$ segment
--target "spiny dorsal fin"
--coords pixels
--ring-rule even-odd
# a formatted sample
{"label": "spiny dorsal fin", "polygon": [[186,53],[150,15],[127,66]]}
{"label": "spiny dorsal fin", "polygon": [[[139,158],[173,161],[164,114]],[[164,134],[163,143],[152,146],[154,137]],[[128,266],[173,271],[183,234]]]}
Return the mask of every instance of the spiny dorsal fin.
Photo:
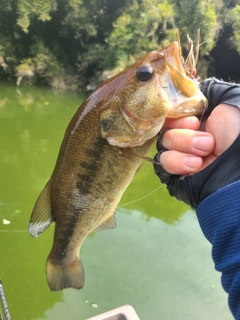
{"label": "spiny dorsal fin", "polygon": [[41,233],[45,231],[46,228],[50,225],[53,220],[52,214],[51,211],[50,190],[50,180],[46,185],[44,189],[43,189],[36,202],[31,216],[28,230],[30,234],[34,237],[38,237]]}
{"label": "spiny dorsal fin", "polygon": [[116,222],[115,213],[106,220],[94,230],[94,232],[97,231],[101,231],[107,229],[112,229],[116,227]]}

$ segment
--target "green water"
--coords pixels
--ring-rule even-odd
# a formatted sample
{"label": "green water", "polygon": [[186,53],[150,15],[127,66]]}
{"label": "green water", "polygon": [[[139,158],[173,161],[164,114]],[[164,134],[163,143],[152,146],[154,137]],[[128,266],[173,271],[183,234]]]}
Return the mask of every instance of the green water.
{"label": "green water", "polygon": [[28,222],[34,202],[51,174],[66,126],[83,99],[82,95],[55,92],[41,88],[18,88],[0,83],[0,182],[0,274],[11,315],[13,320],[61,320],[65,319],[82,320],[126,304],[133,305],[141,320],[169,320],[218,319],[225,320],[232,319],[227,306],[227,297],[220,284],[220,276],[214,269],[211,257],[211,247],[202,234],[194,213],[186,206],[169,197],[165,187],[160,185],[158,179],[154,176],[151,164],[144,164],[124,196],[117,210],[117,229],[95,233],[85,240],[81,252],[86,278],[85,287],[80,291],[69,289],[62,292],[50,292],[45,277],[45,261],[51,247],[54,226],[52,226],[36,239],[32,238],[27,232]]}

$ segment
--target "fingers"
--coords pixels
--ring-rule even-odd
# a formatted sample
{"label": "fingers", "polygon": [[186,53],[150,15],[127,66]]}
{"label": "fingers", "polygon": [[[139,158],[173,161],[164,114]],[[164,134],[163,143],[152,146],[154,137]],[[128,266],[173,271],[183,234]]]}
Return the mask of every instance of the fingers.
{"label": "fingers", "polygon": [[200,124],[200,122],[198,118],[194,116],[189,116],[191,117],[185,117],[177,119],[173,118],[168,118],[166,119],[164,124],[162,130],[170,128],[176,128],[183,129],[185,128],[193,130],[199,130]]}
{"label": "fingers", "polygon": [[238,107],[232,106],[224,104],[220,104],[213,110],[206,123],[206,130],[215,136],[216,145],[213,152],[215,156],[218,156],[228,149],[229,147],[234,141],[238,136],[240,132],[240,112]]}
{"label": "fingers", "polygon": [[203,164],[203,158],[192,154],[187,154],[183,153],[173,150],[169,151],[167,151],[162,153],[160,156],[159,161],[163,167],[166,171],[172,174],[181,175],[185,175],[193,173],[198,171],[202,168]]}
{"label": "fingers", "polygon": [[238,108],[230,105],[222,104],[214,109],[205,124],[205,131],[198,131],[200,127],[200,121],[195,117],[188,117],[177,119],[167,119],[162,129],[172,129],[163,133],[161,137],[161,143],[168,151],[162,152],[158,159],[166,171],[172,174],[181,175],[185,175],[194,173],[204,168],[212,162],[231,145],[240,133],[240,112]]}
{"label": "fingers", "polygon": [[159,161],[163,166],[166,171],[172,174],[185,175],[197,172],[207,165],[211,161],[210,156],[215,147],[215,140],[212,134],[206,132],[198,131],[200,124],[199,120],[195,117],[187,117],[179,119],[167,119],[164,126],[166,128],[174,128],[167,131],[161,136],[161,143],[168,151],[162,152],[159,158]]}
{"label": "fingers", "polygon": [[167,149],[171,150],[175,150],[179,152],[192,154],[203,157],[206,156],[212,152],[215,146],[214,137],[210,134],[206,132],[190,130],[188,129],[172,129],[167,131],[162,135],[162,139],[161,144]]}

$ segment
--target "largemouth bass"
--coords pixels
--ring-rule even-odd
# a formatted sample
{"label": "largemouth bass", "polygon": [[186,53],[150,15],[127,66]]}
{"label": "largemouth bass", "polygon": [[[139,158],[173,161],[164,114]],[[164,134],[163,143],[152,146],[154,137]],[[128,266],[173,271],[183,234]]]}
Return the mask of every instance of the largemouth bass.
{"label": "largemouth bass", "polygon": [[34,237],[38,237],[54,220],[55,228],[53,246],[47,259],[46,268],[46,274],[49,287],[54,291],[72,287],[80,290],[84,285],[84,272],[79,253],[82,244],[87,235],[95,231],[112,228],[116,226],[114,211],[122,196],[147,154],[164,122],[167,117],[178,117],[201,114],[207,106],[207,101],[198,88],[197,83],[186,75],[178,43],[174,42],[164,49],[151,52],[125,70],[103,83],[91,94],[77,111],[70,122],[66,131],[55,167],[51,177],[37,200],[33,210],[29,226],[29,233]]}

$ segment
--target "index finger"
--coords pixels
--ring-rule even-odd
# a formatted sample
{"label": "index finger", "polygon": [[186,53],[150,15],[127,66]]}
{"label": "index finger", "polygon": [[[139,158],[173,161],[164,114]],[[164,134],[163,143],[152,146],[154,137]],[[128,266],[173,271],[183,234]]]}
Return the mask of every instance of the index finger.
{"label": "index finger", "polygon": [[182,129],[199,130],[200,126],[200,122],[198,118],[194,116],[188,116],[190,117],[174,118],[166,118],[165,122],[161,130],[161,131],[165,129],[171,129],[175,128]]}

